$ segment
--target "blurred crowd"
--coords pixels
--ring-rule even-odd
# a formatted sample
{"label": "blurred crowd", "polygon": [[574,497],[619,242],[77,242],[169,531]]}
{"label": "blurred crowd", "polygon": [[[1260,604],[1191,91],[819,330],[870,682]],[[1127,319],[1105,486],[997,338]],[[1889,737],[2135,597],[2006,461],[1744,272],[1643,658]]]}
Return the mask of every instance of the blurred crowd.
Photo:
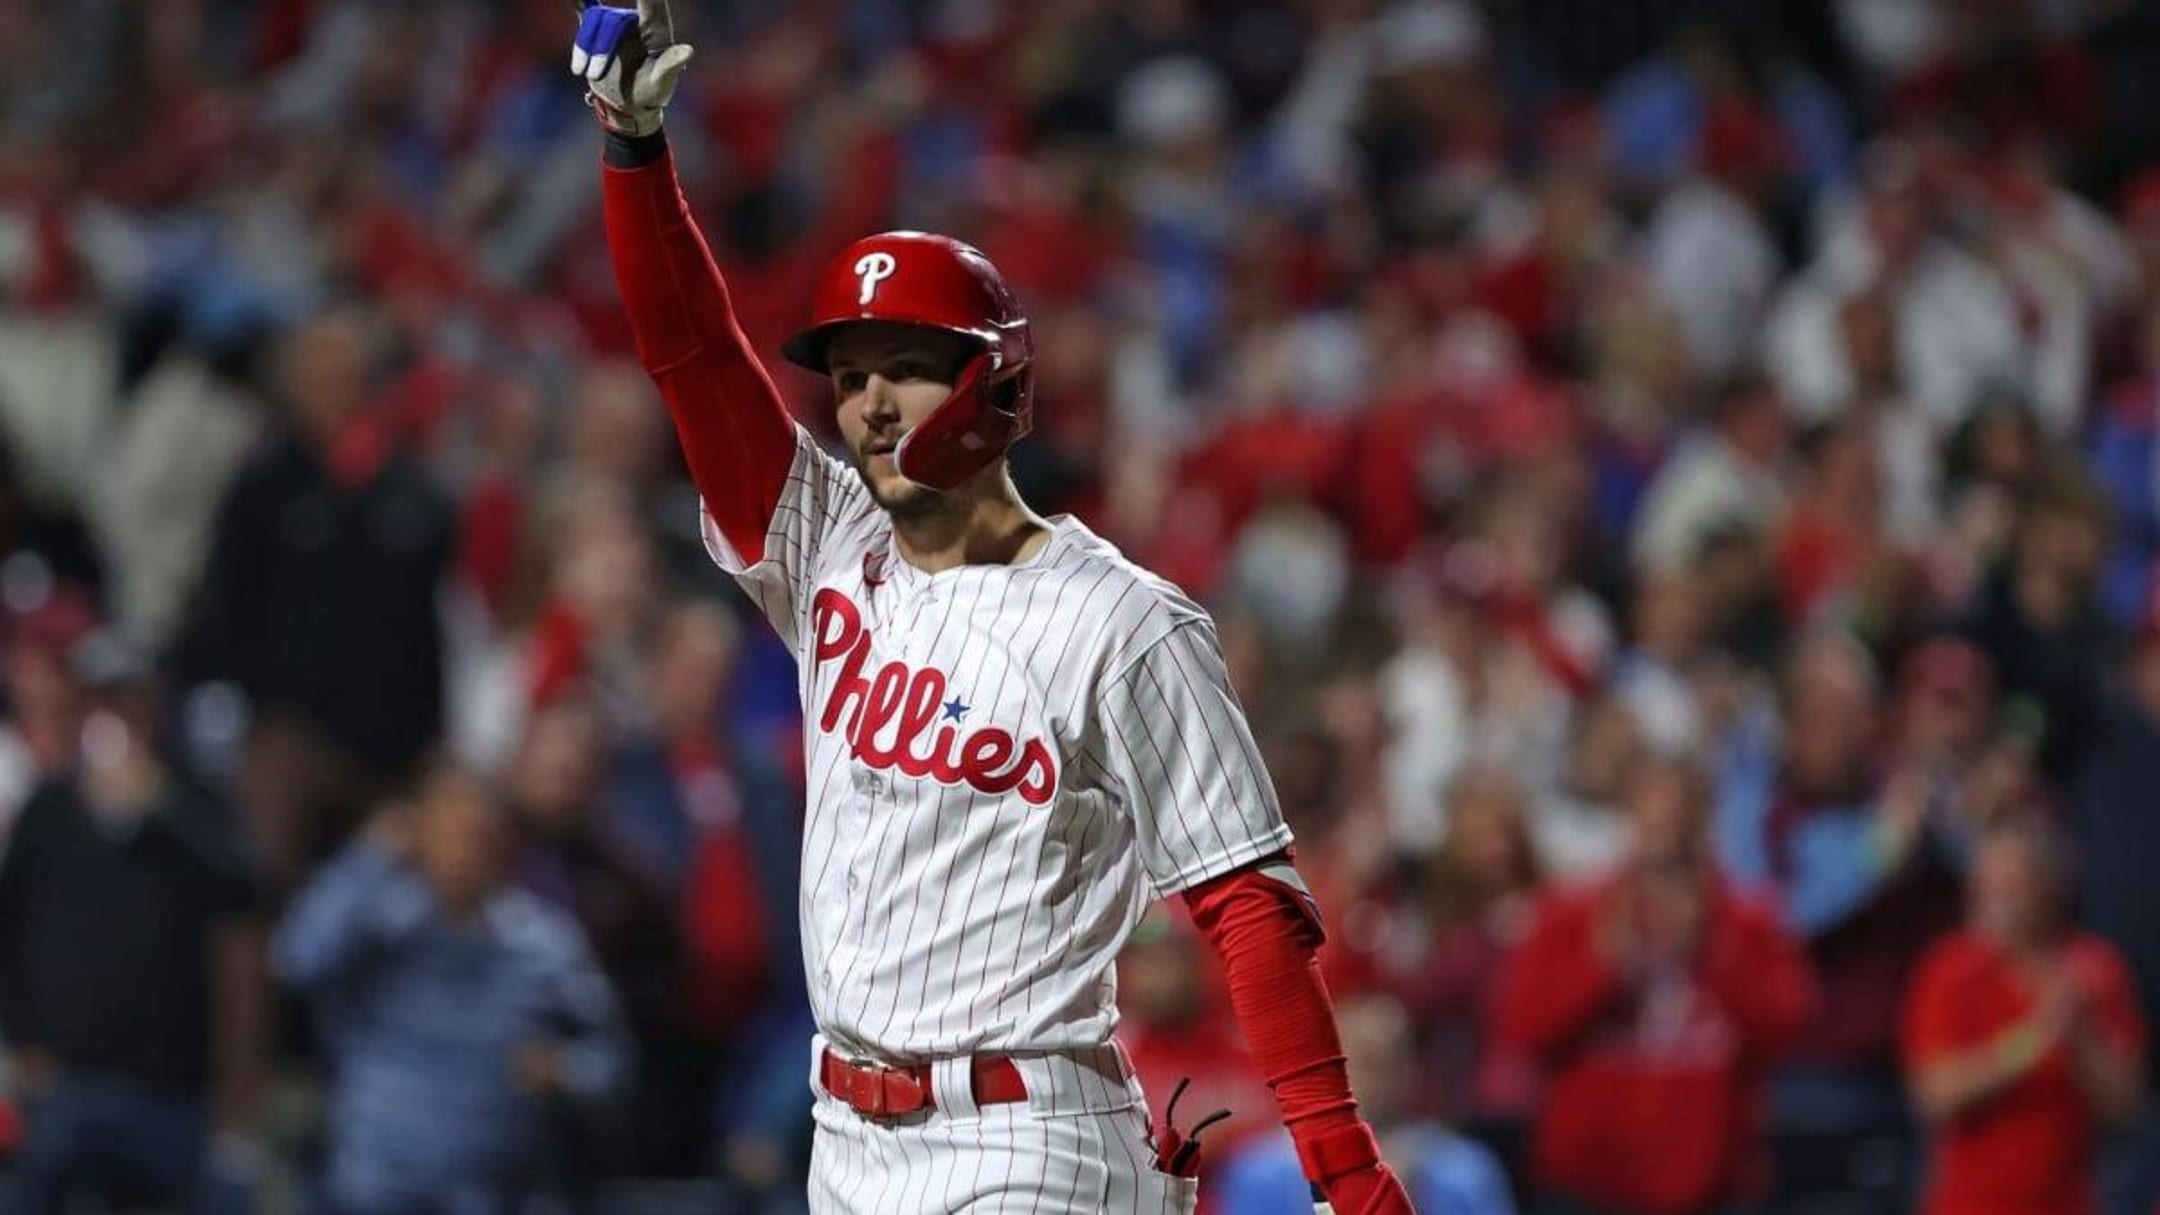
{"label": "blurred crowd", "polygon": [[[2146,1038],[2160,995],[2160,167],[2160,8],[2120,0],[675,0],[678,30],[700,53],[668,122],[683,177],[758,350],[776,350],[833,250],[885,226],[939,229],[980,244],[1016,284],[1037,332],[1038,431],[1012,458],[1031,504],[1074,514],[1209,604],[1331,929],[1325,957],[1366,1111],[1428,1212],[2149,1214],[2160,1207],[2160,1123]],[[695,500],[617,304],[597,214],[597,136],[563,65],[574,20],[560,0],[0,0],[0,936],[7,1199],[24,1212],[180,1207],[374,1213],[798,1209],[808,1129],[794,878],[801,752],[790,660],[701,554]],[[1157,911],[1122,963],[1125,1037],[1150,1093],[1236,1111],[1211,1140],[1206,1206],[1218,1215],[1308,1211],[1296,1164],[1188,926]],[[831,434],[828,387],[779,370],[807,426]]]}

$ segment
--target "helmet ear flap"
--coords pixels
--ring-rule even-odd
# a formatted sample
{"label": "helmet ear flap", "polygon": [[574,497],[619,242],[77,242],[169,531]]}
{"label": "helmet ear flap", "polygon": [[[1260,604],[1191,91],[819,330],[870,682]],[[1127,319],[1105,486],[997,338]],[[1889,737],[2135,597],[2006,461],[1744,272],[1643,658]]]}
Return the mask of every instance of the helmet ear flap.
{"label": "helmet ear flap", "polygon": [[893,454],[900,475],[940,492],[956,488],[1002,455],[1011,442],[1029,430],[1028,404],[1031,393],[1030,374],[1025,366],[1006,372],[992,371],[994,356],[987,349],[966,362],[949,397],[920,424],[906,434]]}

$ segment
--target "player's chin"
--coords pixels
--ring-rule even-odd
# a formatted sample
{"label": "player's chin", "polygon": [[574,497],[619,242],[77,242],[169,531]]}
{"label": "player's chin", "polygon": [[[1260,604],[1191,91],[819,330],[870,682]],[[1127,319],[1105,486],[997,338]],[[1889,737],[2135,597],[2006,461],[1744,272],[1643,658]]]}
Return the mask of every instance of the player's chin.
{"label": "player's chin", "polygon": [[944,495],[937,490],[896,477],[882,486],[873,487],[873,496],[881,507],[891,516],[897,518],[923,517],[936,513],[942,506]]}
{"label": "player's chin", "polygon": [[881,454],[866,457],[857,456],[856,468],[866,488],[880,507],[893,517],[906,518],[928,515],[937,509],[943,497],[938,491],[907,479],[898,472],[894,461],[890,454]]}

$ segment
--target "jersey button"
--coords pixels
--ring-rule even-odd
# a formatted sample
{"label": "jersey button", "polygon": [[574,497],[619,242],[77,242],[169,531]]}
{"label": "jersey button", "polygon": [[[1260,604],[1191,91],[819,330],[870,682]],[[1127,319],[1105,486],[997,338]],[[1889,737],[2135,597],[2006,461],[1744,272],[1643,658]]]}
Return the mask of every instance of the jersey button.
{"label": "jersey button", "polygon": [[859,888],[860,882],[859,876],[851,872],[847,879],[846,886],[847,890],[851,892],[855,891]]}

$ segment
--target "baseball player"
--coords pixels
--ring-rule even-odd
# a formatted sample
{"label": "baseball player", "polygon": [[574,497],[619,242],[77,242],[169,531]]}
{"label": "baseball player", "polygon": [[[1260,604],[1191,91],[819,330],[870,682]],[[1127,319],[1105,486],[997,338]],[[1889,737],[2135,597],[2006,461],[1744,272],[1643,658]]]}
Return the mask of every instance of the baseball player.
{"label": "baseball player", "polygon": [[1349,1091],[1331,1006],[1315,962],[1321,919],[1290,863],[1290,835],[1227,676],[1212,622],[1198,606],[1069,517],[1042,518],[1017,497],[1004,457],[1031,421],[1031,331],[999,273],[977,250],[944,236],[895,231],[858,240],[822,278],[810,325],[782,347],[787,359],[830,378],[848,462],[832,459],[793,420],[733,316],[728,290],[680,193],[661,118],[692,51],[675,40],[666,0],[637,0],[637,8],[585,8],[571,60],[606,131],[602,171],[607,239],[642,361],[665,397],[701,499],[710,556],[745,588],[799,660],[808,768],[800,921],[816,1033],[810,1066],[816,1132],[808,1194],[815,1213],[1191,1211],[1196,1155],[1170,1120],[1150,1130],[1144,1099],[1115,1041],[1114,960],[1152,898],[1178,895],[1225,964],[1232,1003],[1315,1192],[1338,1215],[1395,1215],[1412,1209]]}

